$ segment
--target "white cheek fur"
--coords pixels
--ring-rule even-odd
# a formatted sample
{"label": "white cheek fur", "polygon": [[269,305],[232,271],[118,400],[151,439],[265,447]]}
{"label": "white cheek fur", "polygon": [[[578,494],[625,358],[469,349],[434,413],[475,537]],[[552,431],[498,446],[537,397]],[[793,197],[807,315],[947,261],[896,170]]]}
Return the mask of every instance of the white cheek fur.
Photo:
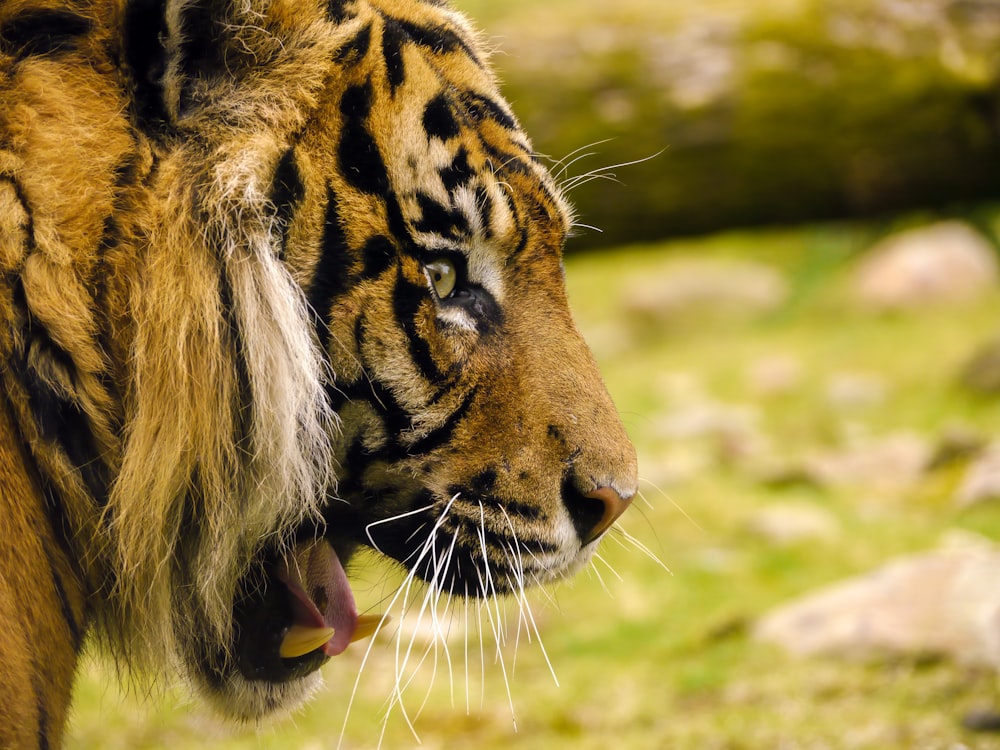
{"label": "white cheek fur", "polygon": [[437,315],[438,319],[459,328],[466,330],[476,330],[476,324],[472,317],[464,310],[456,307],[447,307],[441,306]]}

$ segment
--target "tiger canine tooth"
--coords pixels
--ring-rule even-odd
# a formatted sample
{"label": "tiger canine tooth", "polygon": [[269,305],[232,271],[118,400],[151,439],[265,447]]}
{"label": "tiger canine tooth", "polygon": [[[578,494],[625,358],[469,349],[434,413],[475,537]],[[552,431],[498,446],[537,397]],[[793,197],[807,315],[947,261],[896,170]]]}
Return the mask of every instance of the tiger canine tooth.
{"label": "tiger canine tooth", "polygon": [[283,658],[295,658],[306,654],[319,648],[329,641],[336,632],[333,628],[326,627],[320,628],[295,625],[290,626],[279,647],[279,655]]}
{"label": "tiger canine tooth", "polygon": [[350,641],[354,642],[369,637],[377,631],[383,622],[387,622],[390,618],[388,615],[384,616],[374,615],[359,615],[357,619],[355,631]]}

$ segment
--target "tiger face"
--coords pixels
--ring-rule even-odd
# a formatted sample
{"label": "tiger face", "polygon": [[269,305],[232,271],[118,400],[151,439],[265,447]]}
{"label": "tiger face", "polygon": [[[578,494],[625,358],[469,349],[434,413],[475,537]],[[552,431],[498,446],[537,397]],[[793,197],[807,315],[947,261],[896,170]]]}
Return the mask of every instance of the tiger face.
{"label": "tiger face", "polygon": [[[488,597],[567,576],[588,562],[599,538],[627,507],[635,491],[635,457],[590,353],[573,324],[565,295],[561,252],[570,221],[568,207],[497,92],[460,16],[438,9],[430,26],[426,6],[376,2],[352,20],[352,35],[335,57],[345,62],[329,80],[310,122],[274,167],[283,217],[285,262],[300,281],[317,316],[317,334],[335,374],[328,396],[342,423],[335,446],[338,486],[324,507],[325,535],[342,565],[360,544],[385,554],[441,591],[457,596]],[[330,608],[328,623],[343,622],[352,606],[349,593],[330,583],[318,595]],[[305,664],[346,646],[346,635],[334,646],[305,657]],[[299,671],[302,665],[285,659],[273,675]]]}
{"label": "tiger face", "polygon": [[95,626],[134,658],[138,650],[175,664],[224,712],[248,720],[293,706],[317,684],[317,668],[376,625],[358,613],[346,571],[356,550],[369,546],[439,591],[462,597],[489,597],[560,579],[581,568],[636,492],[636,456],[567,306],[561,257],[570,211],[499,93],[477,38],[461,16],[439,3],[416,0],[96,0],[88,12],[51,0],[21,0],[0,8],[0,145],[0,197],[3,244],[0,310],[6,323],[4,390],[45,485],[52,532],[72,554]]}

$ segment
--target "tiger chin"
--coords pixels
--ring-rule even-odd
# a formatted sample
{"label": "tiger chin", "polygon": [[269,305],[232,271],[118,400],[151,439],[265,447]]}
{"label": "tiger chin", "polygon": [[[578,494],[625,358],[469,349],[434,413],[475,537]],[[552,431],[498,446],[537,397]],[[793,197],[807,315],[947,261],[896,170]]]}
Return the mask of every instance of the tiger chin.
{"label": "tiger chin", "polygon": [[0,619],[0,747],[57,746],[63,735],[78,655],[88,640],[100,640],[121,663],[150,673],[174,668],[224,713],[250,721],[294,707],[317,686],[319,667],[378,626],[377,618],[359,616],[346,571],[357,549],[373,548],[444,593],[483,598],[563,578],[582,567],[636,492],[636,457],[589,352],[572,323],[564,288],[561,249],[570,224],[569,208],[498,91],[480,41],[462,16],[441,3],[412,0],[0,0],[0,393]]}

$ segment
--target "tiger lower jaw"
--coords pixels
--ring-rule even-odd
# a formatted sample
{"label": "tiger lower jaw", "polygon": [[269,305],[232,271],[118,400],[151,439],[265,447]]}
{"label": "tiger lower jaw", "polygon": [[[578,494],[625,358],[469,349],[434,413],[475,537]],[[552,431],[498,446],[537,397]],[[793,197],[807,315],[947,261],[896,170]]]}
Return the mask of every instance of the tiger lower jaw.
{"label": "tiger lower jaw", "polygon": [[309,538],[294,545],[284,555],[270,554],[239,585],[244,594],[239,596],[233,610],[234,637],[230,645],[212,648],[195,643],[194,650],[201,655],[190,658],[197,682],[220,711],[238,719],[252,721],[293,709],[309,696],[322,681],[317,670],[331,658],[344,652],[353,642],[369,636],[381,625],[382,617],[357,614],[354,598],[344,568],[353,546],[340,546],[339,553],[328,540]]}
{"label": "tiger lower jaw", "polygon": [[[244,581],[245,594],[234,607],[234,621],[237,634],[232,645],[199,664],[199,680],[218,709],[240,720],[253,721],[290,711],[307,699],[323,682],[318,670],[330,659],[344,652],[352,642],[372,635],[384,623],[381,616],[358,615],[345,567],[360,543],[401,564],[409,578],[419,578],[435,589],[456,597],[482,599],[522,593],[527,588],[557,581],[571,576],[590,561],[596,543],[581,545],[568,526],[551,548],[534,549],[528,539],[507,546],[468,521],[449,526],[433,512],[408,515],[386,522],[361,522],[346,503],[338,506],[338,518],[327,518],[328,528],[344,529],[350,539],[308,539],[297,544],[283,556],[272,555],[263,566],[265,575]],[[378,533],[391,527],[392,534]]]}

